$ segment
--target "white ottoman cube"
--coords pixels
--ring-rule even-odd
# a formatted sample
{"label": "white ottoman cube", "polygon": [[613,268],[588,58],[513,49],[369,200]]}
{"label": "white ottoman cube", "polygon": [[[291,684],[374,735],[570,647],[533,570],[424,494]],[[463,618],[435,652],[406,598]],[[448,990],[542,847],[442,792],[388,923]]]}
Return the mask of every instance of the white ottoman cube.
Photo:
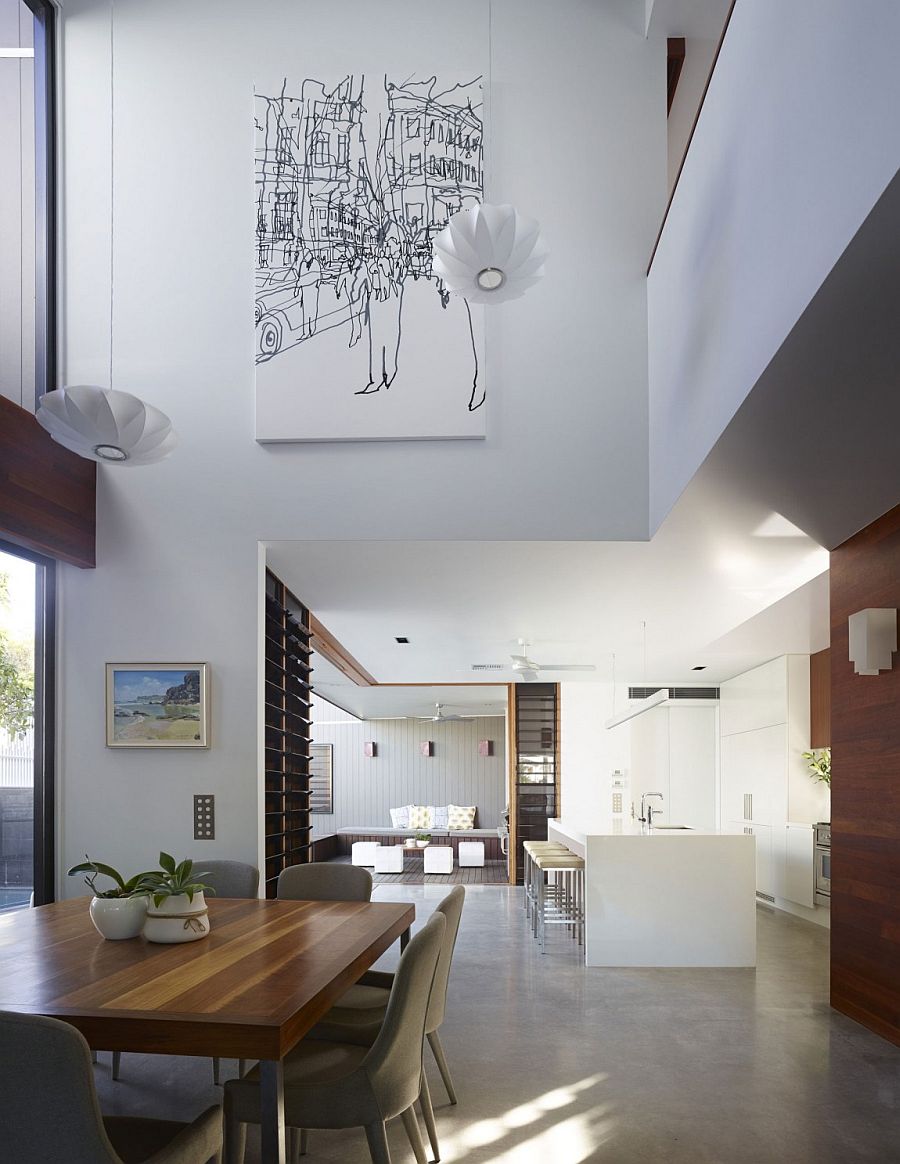
{"label": "white ottoman cube", "polygon": [[458,844],[458,859],[460,867],[465,867],[484,866],[484,843],[480,841],[460,841]]}
{"label": "white ottoman cube", "polygon": [[392,845],[388,846],[376,845],[374,855],[374,869],[376,873],[403,873],[404,849],[403,845]]}
{"label": "white ottoman cube", "polygon": [[424,849],[424,874],[451,874],[453,870],[454,859],[452,845],[430,845]]}
{"label": "white ottoman cube", "polygon": [[375,851],[379,847],[378,842],[367,842],[360,841],[352,843],[351,849],[351,864],[358,866],[372,867],[375,862]]}

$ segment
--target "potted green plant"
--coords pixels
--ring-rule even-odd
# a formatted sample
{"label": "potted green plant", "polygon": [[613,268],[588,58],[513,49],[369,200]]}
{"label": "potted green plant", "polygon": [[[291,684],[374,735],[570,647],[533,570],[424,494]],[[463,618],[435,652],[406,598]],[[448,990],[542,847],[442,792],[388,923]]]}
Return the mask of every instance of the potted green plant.
{"label": "potted green plant", "polygon": [[825,747],[802,753],[804,759],[806,759],[810,776],[814,781],[823,783],[830,788],[831,780],[831,747]]}
{"label": "potted green plant", "polygon": [[[140,873],[126,880],[121,873],[108,864],[92,860],[86,853],[86,859],[68,870],[68,876],[85,873],[84,882],[91,889],[93,896],[90,907],[90,917],[95,927],[102,937],[111,940],[121,940],[136,937],[142,930],[146,915],[148,901],[146,891],[141,887],[147,873]],[[96,880],[100,875],[113,882],[111,887],[102,889],[97,886]]]}
{"label": "potted green plant", "polygon": [[418,832],[415,834],[416,838],[416,843],[417,847],[422,848],[426,847],[430,843],[431,835],[429,832]]}
{"label": "potted green plant", "polygon": [[208,874],[195,871],[193,861],[187,858],[179,863],[168,853],[160,852],[159,859],[160,868],[143,875],[141,887],[150,897],[143,929],[144,937],[149,941],[160,943],[177,943],[199,940],[209,934],[208,909],[205,900],[205,891],[213,890],[200,879]]}

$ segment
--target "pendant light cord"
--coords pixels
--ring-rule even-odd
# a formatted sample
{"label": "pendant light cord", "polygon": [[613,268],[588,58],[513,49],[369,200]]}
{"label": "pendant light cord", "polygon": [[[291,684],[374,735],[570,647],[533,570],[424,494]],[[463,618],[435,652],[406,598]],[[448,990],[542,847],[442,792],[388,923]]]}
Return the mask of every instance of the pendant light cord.
{"label": "pendant light cord", "polygon": [[486,154],[484,148],[484,124],[482,138],[483,164],[483,180],[482,203],[489,201],[485,194],[493,195],[493,171],[494,161],[493,156],[494,86],[493,25],[493,0],[488,0],[488,105],[487,110],[482,102],[483,116],[488,115],[488,148]]}

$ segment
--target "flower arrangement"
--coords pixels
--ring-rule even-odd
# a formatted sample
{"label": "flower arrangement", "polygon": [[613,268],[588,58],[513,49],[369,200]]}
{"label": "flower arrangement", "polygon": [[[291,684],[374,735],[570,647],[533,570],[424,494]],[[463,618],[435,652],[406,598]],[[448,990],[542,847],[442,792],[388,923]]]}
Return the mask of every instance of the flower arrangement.
{"label": "flower arrangement", "polygon": [[829,788],[831,783],[831,747],[810,750],[802,753],[806,760],[810,776],[814,781],[825,783]]}

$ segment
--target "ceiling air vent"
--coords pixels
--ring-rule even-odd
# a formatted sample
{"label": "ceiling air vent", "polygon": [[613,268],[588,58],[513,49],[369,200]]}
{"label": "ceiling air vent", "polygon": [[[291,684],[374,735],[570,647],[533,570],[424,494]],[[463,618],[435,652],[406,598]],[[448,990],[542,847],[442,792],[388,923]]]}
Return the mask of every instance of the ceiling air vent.
{"label": "ceiling air vent", "polygon": [[719,687],[671,687],[667,688],[653,687],[629,687],[628,696],[630,700],[639,700],[648,698],[661,690],[667,690],[669,699],[678,700],[718,700],[720,696]]}
{"label": "ceiling air vent", "polygon": [[474,671],[502,671],[508,669],[502,664],[472,664],[470,668]]}

